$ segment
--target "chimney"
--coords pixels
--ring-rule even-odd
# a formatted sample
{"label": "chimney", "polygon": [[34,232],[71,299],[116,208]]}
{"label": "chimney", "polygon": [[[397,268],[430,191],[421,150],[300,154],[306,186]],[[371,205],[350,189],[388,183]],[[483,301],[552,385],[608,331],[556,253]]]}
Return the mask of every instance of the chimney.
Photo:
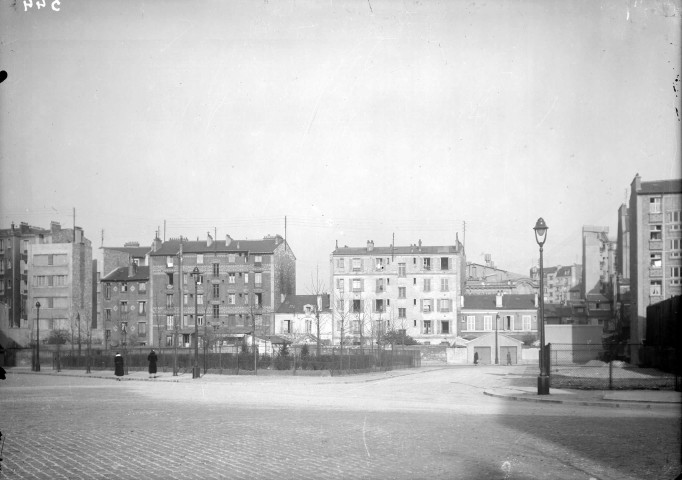
{"label": "chimney", "polygon": [[536,309],[537,307],[538,309],[539,304],[538,293],[535,293],[534,304]]}
{"label": "chimney", "polygon": [[368,240],[367,243],[367,251],[369,252],[373,251],[374,245],[373,239],[372,241]]}
{"label": "chimney", "polygon": [[212,246],[213,242],[213,239],[209,232],[207,232],[207,247],[208,247]]}
{"label": "chimney", "polygon": [[139,242],[135,241],[131,241],[133,242],[126,242],[124,243],[124,247],[138,247],[140,246]]}
{"label": "chimney", "polygon": [[420,240],[419,238],[418,244],[418,248],[419,252],[421,252],[422,242],[421,238]]}
{"label": "chimney", "polygon": [[51,221],[50,230],[51,228],[52,233],[55,233],[60,231],[61,230],[61,226],[60,223],[55,221]]}
{"label": "chimney", "polygon": [[154,252],[158,251],[162,244],[161,240],[156,236],[152,243],[152,251]]}
{"label": "chimney", "polygon": [[129,263],[128,276],[129,278],[134,277],[136,273],[137,269],[137,264],[133,261],[131,261],[130,265]]}
{"label": "chimney", "polygon": [[227,234],[226,237],[225,246],[227,247],[231,244],[233,239],[231,238],[229,234]]}
{"label": "chimney", "polygon": [[502,291],[498,291],[496,295],[496,308],[502,308],[503,304],[502,299],[503,301],[503,293]]}

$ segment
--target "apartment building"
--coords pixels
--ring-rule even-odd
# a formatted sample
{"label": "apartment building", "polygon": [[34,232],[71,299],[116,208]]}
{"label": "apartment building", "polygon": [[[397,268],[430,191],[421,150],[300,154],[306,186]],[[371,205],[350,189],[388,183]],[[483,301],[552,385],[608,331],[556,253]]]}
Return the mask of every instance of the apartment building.
{"label": "apartment building", "polygon": [[492,262],[490,254],[485,254],[485,263],[467,262],[466,269],[465,295],[494,295],[498,292],[502,291],[508,294],[532,294],[537,293],[539,287],[537,281],[523,275],[510,272],[499,268]]}
{"label": "apartment building", "polygon": [[29,284],[27,302],[28,327],[32,330],[38,317],[36,303],[40,302],[40,326],[41,338],[46,339],[53,330],[67,330],[76,341],[79,333],[83,342],[88,335],[98,336],[98,328],[96,306],[93,301],[95,288],[93,280],[93,271],[97,268],[92,258],[92,249],[90,240],[86,239],[83,231],[79,226],[72,229],[62,229],[59,223],[52,222],[49,236],[44,236],[42,243],[29,243],[27,253],[27,280]]}
{"label": "apartment building", "polygon": [[376,247],[373,241],[368,241],[366,247],[336,247],[330,257],[331,263],[333,344],[365,344],[376,341],[386,332],[392,330],[402,330],[420,343],[427,344],[452,343],[456,336],[458,299],[461,294],[466,270],[466,259],[460,242],[449,246],[424,246],[420,240],[416,245]]}
{"label": "apartment building", "polygon": [[609,239],[609,228],[604,226],[582,226],[582,274],[583,298],[587,299],[589,294],[602,294],[610,298],[612,291],[611,287],[615,282],[617,241]]}
{"label": "apartment building", "polygon": [[[230,330],[251,331],[255,321],[257,336],[275,335],[275,313],[286,295],[295,294],[296,276],[296,257],[287,243],[280,235],[267,236],[259,240],[236,240],[227,235],[225,240],[215,240],[208,234],[206,240],[189,241],[185,238],[177,238],[164,242],[156,238],[149,253],[149,315],[162,320],[148,320],[148,345],[157,345],[159,337],[163,346],[174,346],[176,328],[179,347],[188,347],[192,346],[195,329],[195,313],[200,337],[205,326],[228,334]],[[199,273],[194,276],[195,268]]]}
{"label": "apartment building", "polygon": [[[117,268],[101,279],[101,311],[103,316],[104,334],[104,348],[117,348],[125,345],[132,346],[147,345],[149,341],[150,321],[159,320],[150,314],[149,275],[149,266],[140,266],[131,261],[127,267],[121,267]],[[161,330],[157,329],[157,334]],[[157,335],[157,345],[159,340]]]}
{"label": "apartment building", "polygon": [[[631,295],[630,322],[630,344],[640,344],[645,340],[646,324],[646,307],[682,293],[682,179],[643,182],[638,174],[632,182],[628,213],[629,217],[630,282]],[[633,348],[631,352],[632,363],[639,363],[639,353],[637,348]]]}
{"label": "apartment building", "polygon": [[319,337],[322,344],[327,345],[331,344],[332,336],[332,319],[329,294],[322,294],[318,295],[287,295],[277,310],[275,317],[275,334],[285,339],[290,343],[316,343],[318,335],[318,322],[319,324]]}

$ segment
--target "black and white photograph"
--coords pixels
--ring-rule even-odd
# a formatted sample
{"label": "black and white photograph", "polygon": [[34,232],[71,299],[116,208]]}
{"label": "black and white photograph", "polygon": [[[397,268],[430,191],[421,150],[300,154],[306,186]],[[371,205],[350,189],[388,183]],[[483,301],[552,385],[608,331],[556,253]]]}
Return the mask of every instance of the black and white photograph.
{"label": "black and white photograph", "polygon": [[682,0],[118,0],[0,0],[0,479],[510,479],[621,480],[682,478]]}

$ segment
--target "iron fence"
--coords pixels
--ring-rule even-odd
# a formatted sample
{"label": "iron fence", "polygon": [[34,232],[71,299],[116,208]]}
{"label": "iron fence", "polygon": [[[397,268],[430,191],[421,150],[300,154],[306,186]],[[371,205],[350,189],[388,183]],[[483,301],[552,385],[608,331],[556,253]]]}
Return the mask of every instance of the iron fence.
{"label": "iron fence", "polygon": [[632,365],[621,358],[630,358],[625,355],[631,348],[639,348],[635,345],[565,344],[551,344],[549,357],[550,373],[550,387],[555,388],[601,389],[679,389],[680,383],[679,372],[668,372],[655,368],[649,368]]}

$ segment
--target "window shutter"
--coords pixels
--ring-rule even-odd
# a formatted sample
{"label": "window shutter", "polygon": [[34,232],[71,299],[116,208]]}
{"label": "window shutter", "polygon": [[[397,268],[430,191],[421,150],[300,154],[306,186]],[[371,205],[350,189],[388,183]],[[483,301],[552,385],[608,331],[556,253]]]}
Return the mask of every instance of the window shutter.
{"label": "window shutter", "polygon": [[364,311],[365,306],[364,305],[364,300],[360,300],[360,312],[363,313]]}
{"label": "window shutter", "polygon": [[422,299],[420,299],[420,311],[424,312],[424,300]]}
{"label": "window shutter", "polygon": [[363,292],[364,292],[364,279],[361,279],[360,282],[360,291]]}

